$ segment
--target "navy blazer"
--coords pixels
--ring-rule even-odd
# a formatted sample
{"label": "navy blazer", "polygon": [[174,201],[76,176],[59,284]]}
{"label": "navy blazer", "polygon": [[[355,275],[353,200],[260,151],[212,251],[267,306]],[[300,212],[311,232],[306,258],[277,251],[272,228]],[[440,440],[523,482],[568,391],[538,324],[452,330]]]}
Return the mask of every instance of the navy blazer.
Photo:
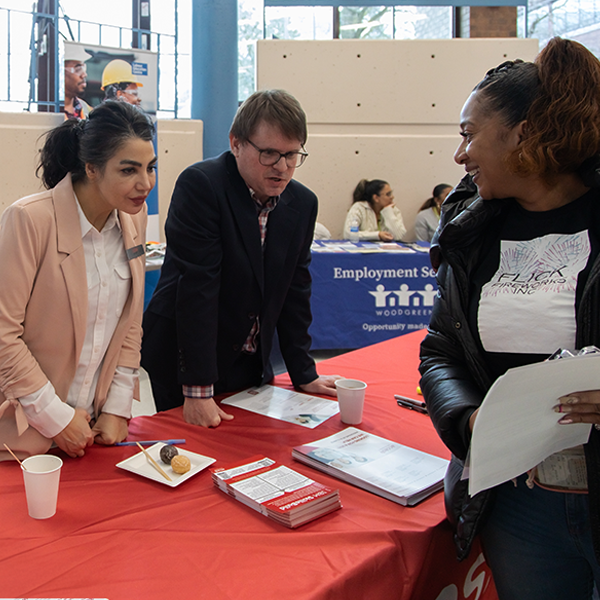
{"label": "navy blazer", "polygon": [[314,362],[309,353],[311,341],[308,331],[312,318],[310,308],[311,277],[309,272],[310,250],[318,207],[316,195],[297,181],[290,181],[274,210],[270,213],[264,249],[261,244],[256,208],[247,186],[238,171],[235,158],[230,151],[220,156],[194,164],[183,172],[176,183],[166,223],[167,250],[159,281],[146,312],[162,317],[161,327],[153,327],[157,317],[145,319],[142,358],[142,363],[152,373],[161,362],[171,364],[169,353],[177,353],[169,380],[184,385],[207,385],[216,383],[227,374],[241,351],[258,314],[260,325],[260,348],[263,366],[263,383],[273,377],[269,361],[274,334],[277,329],[282,354],[293,383],[300,386],[317,378]]}

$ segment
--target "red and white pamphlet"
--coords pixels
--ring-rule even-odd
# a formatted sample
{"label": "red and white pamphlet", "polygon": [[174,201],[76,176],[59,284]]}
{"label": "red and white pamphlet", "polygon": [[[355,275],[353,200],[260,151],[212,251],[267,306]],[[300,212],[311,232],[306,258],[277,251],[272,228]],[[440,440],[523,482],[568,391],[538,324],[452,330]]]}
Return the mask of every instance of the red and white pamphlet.
{"label": "red and white pamphlet", "polygon": [[280,465],[270,458],[259,456],[229,466],[211,469],[213,483],[222,490],[253,509],[290,528],[294,528],[336,510],[341,507],[338,489],[334,489],[308,478],[284,465]]}

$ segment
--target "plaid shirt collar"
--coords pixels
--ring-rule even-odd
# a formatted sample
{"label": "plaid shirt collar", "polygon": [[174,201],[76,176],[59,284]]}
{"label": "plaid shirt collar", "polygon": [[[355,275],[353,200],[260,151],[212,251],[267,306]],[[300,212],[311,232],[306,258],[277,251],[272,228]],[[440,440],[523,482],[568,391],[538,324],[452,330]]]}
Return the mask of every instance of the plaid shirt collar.
{"label": "plaid shirt collar", "polygon": [[252,188],[248,187],[251,196],[255,204],[257,211],[257,215],[264,211],[268,213],[274,209],[279,201],[280,196],[274,196],[270,197],[264,204],[258,200],[254,191]]}
{"label": "plaid shirt collar", "polygon": [[261,246],[264,248],[267,230],[267,225],[269,214],[276,206],[281,196],[270,197],[264,204],[257,200],[255,193],[251,188],[249,188],[250,194],[255,204],[259,224],[261,239]]}

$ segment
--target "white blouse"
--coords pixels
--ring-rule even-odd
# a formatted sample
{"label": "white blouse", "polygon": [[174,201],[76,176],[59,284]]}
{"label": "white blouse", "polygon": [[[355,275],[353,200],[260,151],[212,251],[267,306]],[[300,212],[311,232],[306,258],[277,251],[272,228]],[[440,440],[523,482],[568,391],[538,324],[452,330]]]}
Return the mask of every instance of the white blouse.
{"label": "white blouse", "polygon": [[[62,431],[72,419],[76,408],[82,408],[92,415],[94,396],[104,357],[120,318],[131,288],[131,272],[125,250],[117,212],[113,210],[101,232],[91,226],[77,201],[84,250],[88,285],[88,306],[85,338],[74,378],[65,403],[57,396],[53,386],[49,381],[40,389],[29,395],[19,398],[30,425],[46,437],[52,438]],[[139,370],[125,367],[117,367],[102,411],[130,419],[134,388]]]}

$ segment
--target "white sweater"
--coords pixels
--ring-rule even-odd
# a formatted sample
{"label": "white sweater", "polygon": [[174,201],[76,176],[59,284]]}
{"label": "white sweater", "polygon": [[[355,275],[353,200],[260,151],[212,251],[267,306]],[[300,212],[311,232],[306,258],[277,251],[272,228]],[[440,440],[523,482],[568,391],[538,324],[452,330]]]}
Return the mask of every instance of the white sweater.
{"label": "white sweater", "polygon": [[375,212],[367,201],[360,201],[354,203],[349,210],[345,221],[343,234],[345,239],[350,239],[350,228],[352,223],[356,218],[359,228],[359,238],[361,241],[372,240],[379,240],[379,231],[385,231],[391,233],[395,241],[401,241],[406,234],[406,228],[403,222],[402,216],[398,208],[392,204],[387,206],[381,210],[378,220]]}

